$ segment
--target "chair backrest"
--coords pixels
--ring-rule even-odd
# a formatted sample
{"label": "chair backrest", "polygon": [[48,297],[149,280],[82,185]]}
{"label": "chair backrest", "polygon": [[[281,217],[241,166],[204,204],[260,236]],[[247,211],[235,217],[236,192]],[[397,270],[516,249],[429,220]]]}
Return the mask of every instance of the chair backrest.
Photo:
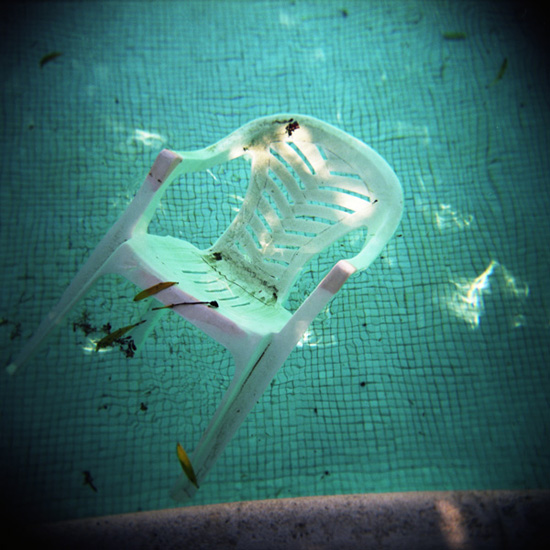
{"label": "chair backrest", "polygon": [[[315,256],[351,231],[362,227],[367,243],[388,217],[388,210],[394,210],[391,234],[399,221],[402,207],[383,185],[386,169],[394,177],[393,172],[374,151],[345,133],[315,119],[297,116],[287,118],[283,116],[263,118],[264,124],[254,131],[244,132],[241,153],[230,157],[246,155],[251,158],[251,173],[249,187],[240,211],[226,231],[210,250],[207,259],[220,273],[244,284],[255,297],[266,303],[281,302],[286,298],[302,268]],[[371,261],[379,254],[379,249],[373,252]]]}

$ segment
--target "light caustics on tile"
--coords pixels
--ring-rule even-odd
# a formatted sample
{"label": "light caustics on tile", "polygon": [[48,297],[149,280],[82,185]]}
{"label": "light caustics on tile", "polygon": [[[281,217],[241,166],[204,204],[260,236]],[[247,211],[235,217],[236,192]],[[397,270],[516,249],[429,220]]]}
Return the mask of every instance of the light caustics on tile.
{"label": "light caustics on tile", "polygon": [[484,295],[491,292],[491,277],[496,278],[497,288],[504,297],[514,299],[516,305],[512,309],[510,323],[514,329],[525,325],[525,317],[521,310],[521,304],[529,296],[529,288],[527,284],[519,280],[504,266],[495,260],[491,260],[486,269],[479,275],[472,279],[461,278],[457,281],[451,279],[450,283],[455,287],[446,300],[446,306],[454,315],[468,324],[471,328],[475,329],[479,327],[481,318],[485,311]]}
{"label": "light caustics on tile", "polygon": [[457,232],[471,228],[475,219],[473,215],[463,211],[463,208],[450,203],[441,201],[432,193],[427,190],[426,185],[421,177],[417,176],[420,193],[415,194],[414,200],[416,209],[423,214],[422,215],[426,224],[435,226],[440,233]]}
{"label": "light caustics on tile", "polygon": [[148,147],[157,148],[166,142],[166,139],[160,134],[147,131],[139,129],[135,129],[134,133],[132,136],[131,140],[135,142],[140,142]]}
{"label": "light caustics on tile", "polygon": [[464,215],[449,204],[440,203],[437,208],[433,213],[433,221],[436,226],[441,232],[449,230],[457,230],[464,229],[470,226],[474,219],[473,215]]}
{"label": "light caustics on tile", "polygon": [[310,348],[334,346],[338,344],[338,338],[333,334],[325,334],[326,331],[318,331],[310,327],[304,334],[296,346],[298,348],[302,348],[306,347]]}

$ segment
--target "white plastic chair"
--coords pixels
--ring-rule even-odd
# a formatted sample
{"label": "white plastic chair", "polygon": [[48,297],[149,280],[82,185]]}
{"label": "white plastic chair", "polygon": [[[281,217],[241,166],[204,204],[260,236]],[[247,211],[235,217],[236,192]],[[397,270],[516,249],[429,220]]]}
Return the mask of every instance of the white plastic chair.
{"label": "white plastic chair", "polygon": [[[54,308],[16,359],[6,370],[12,374],[33,355],[52,329],[81,299],[99,277],[108,273],[119,273],[143,290],[165,280],[179,283],[153,296],[164,305],[191,302],[217,302],[217,309],[203,305],[172,307],[174,311],[223,345],[231,352],[236,364],[234,377],[191,458],[197,482],[201,483],[236,431],[314,319],[353,273],[367,268],[392,236],[401,218],[403,206],[402,189],[394,172],[376,152],[355,138],[323,122],[307,116],[281,114],[252,121],[210,147],[192,152],[161,151],[135,198],[99,244]],[[251,176],[246,197],[235,219],[212,247],[202,251],[189,243],[170,236],[159,237],[148,233],[147,229],[161,198],[169,185],[182,174],[200,171],[242,156],[251,159]],[[285,301],[302,269],[310,259],[350,232],[359,229],[367,236],[364,245],[356,256],[338,261],[293,314],[284,307]],[[192,496],[197,489],[183,473],[170,493],[177,501]],[[146,331],[152,320],[136,329]]]}

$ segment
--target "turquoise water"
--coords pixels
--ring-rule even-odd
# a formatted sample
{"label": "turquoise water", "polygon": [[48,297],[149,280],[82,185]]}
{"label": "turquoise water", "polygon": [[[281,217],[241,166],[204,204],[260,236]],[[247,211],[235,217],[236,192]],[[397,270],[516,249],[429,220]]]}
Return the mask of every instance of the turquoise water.
{"label": "turquoise water", "polygon": [[[0,337],[3,364],[9,363],[132,197],[161,147],[184,151],[207,146],[254,118],[278,112],[307,113],[337,126],[371,145],[392,165],[404,188],[406,210],[396,237],[367,272],[349,281],[295,350],[190,504],[322,494],[462,489],[549,488],[549,362],[550,310],[548,233],[550,229],[548,63],[539,40],[536,13],[504,2],[194,2],[90,2],[30,4],[3,9],[1,201],[2,295]],[[105,279],[59,328],[40,354],[14,378],[3,376],[0,388],[2,489],[15,516],[33,520],[52,520],[173,507],[167,491],[181,470],[174,453],[176,440],[194,448],[229,380],[232,364],[223,349],[173,315],[158,326],[141,355],[130,359],[118,352],[95,354],[79,325],[85,311],[91,324],[121,326],[137,321],[131,301],[136,288],[115,277]],[[178,185],[152,225],[155,233],[176,235],[205,248],[225,229],[247,184],[222,168]],[[299,289],[315,284],[324,273],[306,272]],[[43,57],[55,51],[62,54],[41,64]],[[84,480],[89,471],[96,491]]]}

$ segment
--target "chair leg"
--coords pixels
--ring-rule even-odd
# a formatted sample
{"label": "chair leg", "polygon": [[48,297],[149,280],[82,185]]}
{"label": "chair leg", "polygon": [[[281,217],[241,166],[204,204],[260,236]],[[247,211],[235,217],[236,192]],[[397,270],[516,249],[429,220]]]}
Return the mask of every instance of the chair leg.
{"label": "chair leg", "polygon": [[[307,329],[310,324],[340,289],[350,275],[357,271],[348,261],[340,260],[304,302],[280,332],[264,339],[260,345],[256,347],[254,354],[244,369],[236,367],[235,376],[220,405],[198,444],[191,460],[199,486],[236,432]],[[178,502],[194,496],[196,488],[186,476],[182,475],[171,490],[171,497]]]}
{"label": "chair leg", "polygon": [[[225,448],[260,397],[286,358],[279,356],[275,362],[269,353],[266,357],[266,353],[273,343],[273,336],[266,338],[249,363],[245,368],[236,367],[236,374],[232,381],[206,430],[201,438],[191,459],[198,485],[200,485]],[[170,495],[175,501],[183,501],[193,496],[198,488],[183,474],[172,488]]]}
{"label": "chair leg", "polygon": [[31,359],[55,327],[64,317],[86,294],[101,275],[115,270],[108,270],[107,264],[119,246],[131,237],[135,231],[146,231],[151,214],[163,193],[159,191],[161,187],[165,188],[177,174],[177,167],[182,159],[178,154],[164,149],[157,157],[149,173],[132,202],[103,238],[68,287],[57,304],[42,322],[27,344],[13,362],[6,367],[6,371],[12,375],[26,362]]}
{"label": "chair leg", "polygon": [[24,364],[33,357],[45,341],[52,331],[62,320],[90,290],[100,276],[104,274],[102,269],[107,258],[101,257],[100,250],[96,249],[92,255],[78,273],[69,286],[65,291],[57,304],[47,315],[42,321],[38,328],[13,362],[6,367],[7,372],[12,375]]}

